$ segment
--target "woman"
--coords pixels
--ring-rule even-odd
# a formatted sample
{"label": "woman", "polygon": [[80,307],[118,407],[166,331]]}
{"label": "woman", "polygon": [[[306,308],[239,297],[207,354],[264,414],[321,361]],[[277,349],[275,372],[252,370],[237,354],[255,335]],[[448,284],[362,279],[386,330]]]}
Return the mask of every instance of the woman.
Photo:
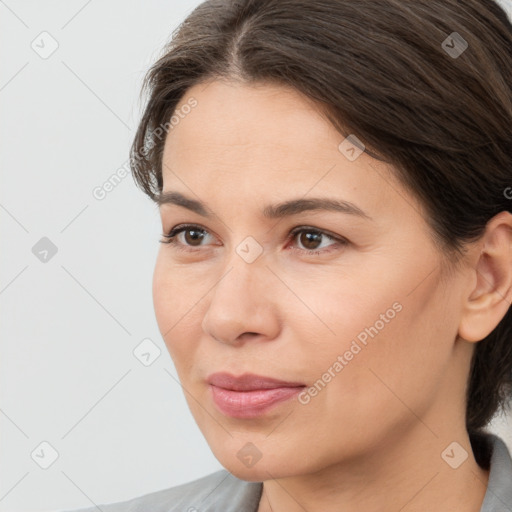
{"label": "woman", "polygon": [[511,396],[512,360],[512,27],[504,11],[492,0],[318,0],[209,0],[189,15],[145,80],[150,97],[132,148],[132,170],[137,183],[159,207],[164,232],[154,274],[153,293],[158,325],[175,365],[191,411],[223,470],[190,483],[101,508],[105,511],[249,511],[253,512],[336,511],[512,511],[512,460],[503,440],[483,430]]}

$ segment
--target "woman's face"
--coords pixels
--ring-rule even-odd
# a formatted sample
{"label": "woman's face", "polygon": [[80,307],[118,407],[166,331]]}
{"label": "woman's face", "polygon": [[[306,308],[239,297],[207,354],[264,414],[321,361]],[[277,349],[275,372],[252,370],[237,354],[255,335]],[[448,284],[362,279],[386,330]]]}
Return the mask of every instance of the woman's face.
{"label": "woman's face", "polygon": [[[191,88],[177,107],[182,117],[167,136],[163,158],[163,193],[178,193],[188,198],[190,208],[165,201],[160,206],[163,234],[182,224],[194,225],[174,236],[175,244],[161,244],[154,273],[153,294],[158,325],[178,372],[191,412],[214,453],[224,467],[241,478],[254,481],[315,472],[334,464],[381,451],[406,438],[439,443],[439,454],[449,441],[448,433],[463,425],[465,380],[470,356],[469,343],[456,343],[464,280],[456,274],[441,282],[440,260],[420,205],[393,177],[391,168],[351,145],[323,118],[313,104],[293,90],[269,85],[251,86],[215,81]],[[298,387],[274,385],[274,391],[224,391],[209,384],[210,375],[224,371],[236,377],[249,373],[302,385]],[[193,97],[197,102],[196,107],[181,109]],[[191,207],[201,201],[204,211]],[[295,207],[276,206],[297,201]],[[264,385],[253,381],[253,389]]]}

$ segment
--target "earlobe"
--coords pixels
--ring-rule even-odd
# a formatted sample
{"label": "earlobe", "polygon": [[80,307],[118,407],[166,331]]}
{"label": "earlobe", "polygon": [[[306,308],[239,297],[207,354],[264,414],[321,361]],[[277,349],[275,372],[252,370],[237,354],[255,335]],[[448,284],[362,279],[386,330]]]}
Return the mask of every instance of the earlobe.
{"label": "earlobe", "polygon": [[483,339],[491,333],[505,315],[511,305],[512,297],[512,215],[504,210],[489,221],[478,245],[481,254],[476,258],[476,263],[470,268],[472,283],[469,293],[465,296],[458,334],[463,339],[470,342],[477,342]]}

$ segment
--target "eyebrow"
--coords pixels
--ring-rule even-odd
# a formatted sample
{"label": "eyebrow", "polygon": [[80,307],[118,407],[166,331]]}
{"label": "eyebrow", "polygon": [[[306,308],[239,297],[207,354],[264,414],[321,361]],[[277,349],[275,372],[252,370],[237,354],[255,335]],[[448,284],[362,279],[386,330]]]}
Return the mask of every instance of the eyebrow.
{"label": "eyebrow", "polygon": [[[353,203],[347,201],[329,198],[314,198],[304,199],[294,199],[272,205],[267,205],[263,210],[263,217],[271,219],[281,218],[298,214],[307,211],[315,211],[322,210],[339,212],[356,216],[366,219],[373,220],[370,216]],[[185,196],[178,192],[172,191],[156,194],[153,200],[159,206],[166,204],[172,204],[183,207],[207,218],[212,218],[213,216],[202,202]]]}

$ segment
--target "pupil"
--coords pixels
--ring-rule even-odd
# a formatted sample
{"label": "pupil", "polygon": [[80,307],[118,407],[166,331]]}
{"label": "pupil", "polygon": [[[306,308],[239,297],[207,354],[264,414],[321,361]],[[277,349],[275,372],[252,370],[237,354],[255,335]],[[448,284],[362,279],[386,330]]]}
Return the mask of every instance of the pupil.
{"label": "pupil", "polygon": [[[192,229],[188,229],[186,232],[186,236],[185,236],[187,244],[189,244],[190,240],[188,238],[188,233],[193,233],[196,235],[191,238],[194,241],[201,241],[201,237],[202,233],[200,231]],[[194,245],[193,243],[189,245]],[[198,238],[197,235],[200,235]],[[199,244],[196,245],[200,245],[200,242]]]}
{"label": "pupil", "polygon": [[[322,235],[320,233],[304,232],[307,242],[305,243],[301,240],[302,245],[308,249],[312,250],[317,248],[317,243],[319,242]],[[311,241],[313,244],[313,246],[310,245]]]}

